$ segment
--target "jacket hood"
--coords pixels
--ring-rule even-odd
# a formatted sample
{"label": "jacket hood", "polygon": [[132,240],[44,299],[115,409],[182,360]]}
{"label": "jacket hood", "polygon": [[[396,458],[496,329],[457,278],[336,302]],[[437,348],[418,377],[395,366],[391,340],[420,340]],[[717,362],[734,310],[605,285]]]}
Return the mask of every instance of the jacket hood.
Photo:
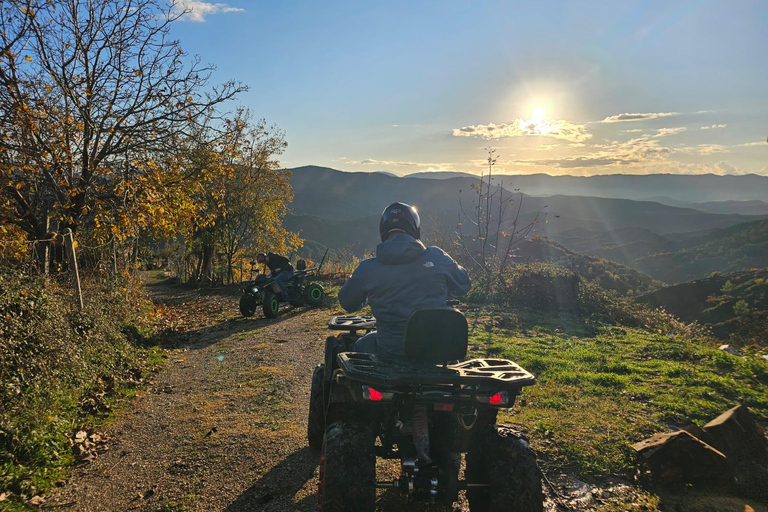
{"label": "jacket hood", "polygon": [[397,233],[391,238],[379,244],[376,250],[376,260],[385,265],[397,265],[411,262],[422,255],[427,249],[422,242],[404,233]]}

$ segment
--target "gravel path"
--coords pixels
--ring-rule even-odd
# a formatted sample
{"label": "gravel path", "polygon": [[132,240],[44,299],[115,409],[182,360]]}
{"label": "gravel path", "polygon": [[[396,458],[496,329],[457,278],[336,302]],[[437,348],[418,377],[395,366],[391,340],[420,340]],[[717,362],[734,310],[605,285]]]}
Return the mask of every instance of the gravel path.
{"label": "gravel path", "polygon": [[237,296],[206,296],[202,302],[192,293],[165,286],[152,286],[154,300],[167,308],[166,314],[183,313],[184,304],[205,308],[211,323],[185,332],[182,326],[176,340],[180,347],[170,350],[167,364],[154,383],[115,417],[104,433],[109,440],[108,450],[90,464],[77,472],[51,500],[60,510],[83,511],[251,511],[308,511],[316,509],[316,475],[317,457],[306,444],[306,412],[312,368],[321,360],[329,309],[287,311],[271,322],[261,317],[243,319],[237,310]]}

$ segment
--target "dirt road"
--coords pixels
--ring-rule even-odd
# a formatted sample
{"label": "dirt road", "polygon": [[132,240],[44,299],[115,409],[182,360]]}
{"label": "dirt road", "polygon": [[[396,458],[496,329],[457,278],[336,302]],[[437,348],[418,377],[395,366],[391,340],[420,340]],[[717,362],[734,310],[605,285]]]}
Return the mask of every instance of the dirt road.
{"label": "dirt road", "polygon": [[312,368],[320,361],[329,311],[300,309],[270,321],[259,316],[246,320],[237,313],[237,296],[213,295],[200,298],[195,293],[159,284],[150,288],[155,301],[166,309],[165,315],[191,316],[188,308],[194,308],[195,318],[209,318],[207,325],[180,325],[175,348],[170,350],[166,367],[160,372],[155,382],[118,415],[105,430],[109,449],[74,475],[52,500],[60,510],[85,511],[178,511],[187,510],[236,512],[253,510],[288,511],[308,511],[316,509],[316,477],[317,457],[306,444],[306,412]]}

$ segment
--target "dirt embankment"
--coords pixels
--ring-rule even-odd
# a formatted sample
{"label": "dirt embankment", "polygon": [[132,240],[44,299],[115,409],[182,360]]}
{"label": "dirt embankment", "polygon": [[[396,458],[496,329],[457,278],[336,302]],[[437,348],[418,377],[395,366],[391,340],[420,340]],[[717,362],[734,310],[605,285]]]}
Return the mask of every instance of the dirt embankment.
{"label": "dirt embankment", "polygon": [[[321,361],[329,316],[342,312],[331,308],[284,310],[278,319],[242,318],[237,311],[237,294],[204,295],[163,284],[149,287],[153,297],[177,332],[169,341],[168,362],[151,385],[122,410],[100,436],[108,439],[106,450],[90,464],[77,470],[63,487],[46,500],[45,506],[72,512],[121,511],[275,511],[308,512],[316,510],[317,456],[306,443],[306,418],[312,369]],[[558,493],[547,492],[546,511],[621,510],[657,510],[655,497],[623,483],[586,484],[560,473],[548,475]],[[377,509],[384,511],[469,511],[465,499],[451,507],[430,507],[422,503],[409,505],[391,490],[380,493]],[[397,464],[389,460],[376,468],[383,480],[396,477]],[[715,510],[719,509],[679,507],[680,502],[673,499],[665,510]]]}

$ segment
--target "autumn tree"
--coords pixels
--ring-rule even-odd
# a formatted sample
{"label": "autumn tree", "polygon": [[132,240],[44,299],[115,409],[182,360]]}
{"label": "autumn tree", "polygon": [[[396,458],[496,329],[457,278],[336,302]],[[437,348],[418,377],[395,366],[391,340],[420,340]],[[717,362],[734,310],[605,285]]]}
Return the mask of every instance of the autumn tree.
{"label": "autumn tree", "polygon": [[268,126],[264,120],[253,123],[249,110],[241,109],[222,124],[203,130],[195,137],[196,146],[189,149],[191,166],[199,169],[199,174],[202,178],[193,196],[199,208],[194,221],[193,237],[199,248],[198,267],[192,279],[204,286],[210,282],[214,253],[222,253],[226,261],[228,282],[233,280],[233,267],[236,257],[248,249],[269,249],[281,252],[300,246],[301,242],[297,235],[284,229],[282,222],[293,196],[290,184],[290,171],[281,169],[277,157],[282,154],[286,145],[283,133],[276,128]]}
{"label": "autumn tree", "polygon": [[147,226],[165,211],[174,211],[174,204],[162,204],[161,199],[176,196],[167,187],[185,184],[177,145],[203,118],[210,119],[215,108],[245,88],[239,83],[229,82],[217,87],[208,84],[212,67],[186,55],[177,41],[170,38],[170,26],[179,18],[160,0],[72,0],[34,3],[22,0],[5,0],[2,5],[2,33],[0,61],[0,175],[3,183],[2,212],[6,219],[24,230],[30,238],[42,238],[52,221],[64,227],[123,237],[128,226],[135,232],[143,221]]}

